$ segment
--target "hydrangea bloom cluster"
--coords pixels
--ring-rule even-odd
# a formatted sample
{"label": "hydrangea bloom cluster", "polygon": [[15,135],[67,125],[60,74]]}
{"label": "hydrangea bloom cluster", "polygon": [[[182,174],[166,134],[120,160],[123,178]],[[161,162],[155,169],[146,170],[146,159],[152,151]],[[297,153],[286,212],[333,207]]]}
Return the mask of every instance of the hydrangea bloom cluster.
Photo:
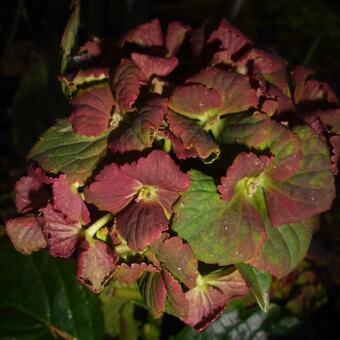
{"label": "hydrangea bloom cluster", "polygon": [[8,220],[5,229],[15,248],[26,255],[45,247],[53,257],[75,257],[77,262],[77,279],[98,294],[110,280],[126,285],[137,285],[152,316],[159,318],[165,312],[176,316],[197,330],[202,330],[218,317],[231,299],[244,296],[251,290],[265,310],[269,298],[259,292],[258,283],[264,277],[270,282],[271,275],[281,279],[294,269],[306,254],[313,232],[318,224],[318,215],[331,207],[335,195],[334,176],[337,172],[340,143],[340,102],[328,85],[317,80],[311,70],[299,66],[291,71],[283,59],[266,51],[257,49],[250,40],[224,19],[213,29],[206,23],[195,29],[176,21],[169,23],[165,30],[157,19],[130,30],[117,42],[96,38],[86,43],[72,58],[78,61],[78,69],[59,77],[71,107],[71,114],[44,133],[30,152],[27,176],[21,178],[16,185],[16,207],[21,216]]}

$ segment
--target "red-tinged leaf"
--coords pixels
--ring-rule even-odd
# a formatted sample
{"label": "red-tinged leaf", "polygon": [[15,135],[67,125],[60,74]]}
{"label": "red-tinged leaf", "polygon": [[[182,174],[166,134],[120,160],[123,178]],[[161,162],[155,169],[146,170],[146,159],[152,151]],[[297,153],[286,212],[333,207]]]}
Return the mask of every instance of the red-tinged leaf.
{"label": "red-tinged leaf", "polygon": [[141,70],[141,78],[145,81],[149,81],[152,76],[162,76],[160,77],[166,76],[172,72],[176,68],[178,64],[178,60],[176,57],[164,58],[151,56],[146,54],[136,53],[132,53],[131,58],[134,62]]}
{"label": "red-tinged leaf", "polygon": [[334,92],[327,83],[318,81],[313,78],[314,74],[312,70],[299,66],[298,65],[292,73],[292,78],[294,82],[295,87],[294,94],[295,104],[306,105],[321,103],[328,103],[332,104],[339,105],[339,101]]}
{"label": "red-tinged leaf", "polygon": [[24,213],[40,208],[46,205],[47,202],[51,195],[49,188],[42,180],[39,176],[34,175],[32,176],[26,176],[21,178],[17,182],[15,186],[16,198],[16,207],[19,212]]}
{"label": "red-tinged leaf", "polygon": [[223,293],[221,291],[210,286],[201,289],[198,287],[192,289],[185,293],[186,298],[188,302],[188,312],[187,317],[182,319],[186,324],[193,328],[197,331],[201,331],[207,327],[217,319],[222,313],[225,307],[225,301]]}
{"label": "red-tinged leaf", "polygon": [[73,128],[79,134],[87,136],[98,136],[108,129],[111,113],[114,106],[114,101],[109,84],[104,84],[90,87],[85,90],[79,92],[72,101],[72,112],[70,118]]}
{"label": "red-tinged leaf", "polygon": [[6,232],[16,250],[24,254],[30,254],[41,249],[46,247],[47,243],[41,230],[41,226],[38,219],[34,216],[24,216],[20,217],[11,219],[6,222]]}
{"label": "red-tinged leaf", "polygon": [[54,178],[47,175],[46,174],[42,168],[30,162],[27,168],[27,173],[29,177],[35,177],[39,179],[40,179],[40,181],[46,184],[53,184],[54,182]]}
{"label": "red-tinged leaf", "polygon": [[127,163],[121,167],[123,172],[135,179],[139,180],[142,184],[158,187],[165,190],[176,192],[181,192],[186,191],[189,185],[189,181],[188,177],[185,173],[181,172],[176,164],[169,155],[162,151],[158,150],[153,150],[147,157],[138,159],[140,160],[129,165]]}
{"label": "red-tinged leaf", "polygon": [[158,203],[148,202],[135,203],[132,203],[117,215],[117,229],[127,242],[129,248],[138,251],[145,249],[145,247],[149,245],[159,238],[162,232],[168,229],[168,222],[162,208]]}
{"label": "red-tinged leaf", "polygon": [[173,275],[187,286],[187,287],[192,288],[195,286],[196,279],[198,274],[198,264],[197,260],[194,255],[191,248],[188,244],[184,244],[181,238],[177,237],[166,238],[164,237],[158,241],[153,244],[151,248],[160,263]]}
{"label": "red-tinged leaf", "polygon": [[172,206],[179,196],[179,192],[185,192],[189,186],[189,178],[187,174],[180,171],[176,164],[169,155],[164,152],[158,150],[154,150],[145,158],[141,158],[136,162],[129,165],[127,164],[122,166],[121,168],[123,172],[132,178],[134,178],[143,184],[147,188],[146,192],[150,192],[151,197],[146,197],[151,200],[157,200],[166,212],[170,214],[172,211]]}
{"label": "red-tinged leaf", "polygon": [[201,331],[207,327],[220,316],[224,309],[231,299],[244,296],[248,293],[249,289],[246,283],[237,270],[231,273],[227,270],[221,269],[199,278],[199,284],[194,288],[190,290],[185,294],[189,304],[189,308],[187,316],[182,319],[185,323],[192,327],[197,331]]}
{"label": "red-tinged leaf", "polygon": [[122,153],[135,150],[141,151],[146,148],[151,147],[155,136],[163,121],[167,108],[167,100],[163,98],[156,98],[151,100],[143,107],[129,126],[120,136],[112,141],[110,146],[112,151],[115,153]]}
{"label": "red-tinged leaf", "polygon": [[217,30],[213,32],[209,37],[208,42],[209,43],[213,42],[217,40],[220,42],[220,49],[226,50],[224,51],[228,53],[228,58],[231,62],[233,56],[242,49],[247,46],[251,46],[252,42],[233,26],[227,21],[228,20],[223,19],[220,24]]}
{"label": "red-tinged leaf", "polygon": [[308,79],[309,79],[315,75],[315,72],[311,69],[309,69],[300,65],[299,65],[295,67],[295,68],[291,73],[291,77],[295,84],[298,85],[303,85],[304,81]]}
{"label": "red-tinged leaf", "polygon": [[125,43],[132,43],[144,47],[163,46],[163,38],[160,23],[158,19],[154,19],[154,20],[136,27],[123,36],[118,43],[120,47],[123,47]]}
{"label": "red-tinged leaf", "polygon": [[318,224],[318,217],[310,219],[298,222],[298,223],[282,225],[278,227],[272,227],[270,224],[266,226],[266,230],[268,237],[260,254],[259,257],[249,262],[258,269],[264,271],[269,271],[271,274],[280,279],[286,276],[298,266],[306,255],[309,247],[313,232]]}
{"label": "red-tinged leaf", "polygon": [[115,254],[107,244],[98,240],[92,240],[90,242],[83,240],[80,246],[80,250],[77,259],[77,277],[80,282],[96,294],[102,291],[105,285],[112,276],[116,266],[117,257]]}
{"label": "red-tinged leaf", "polygon": [[165,268],[160,273],[154,272],[146,272],[139,281],[139,285],[141,293],[150,312],[156,318],[160,318],[165,311],[175,316],[182,317],[186,315],[188,306],[184,294],[180,285]]}
{"label": "red-tinged leaf", "polygon": [[258,102],[258,97],[256,93],[256,90],[251,88],[248,76],[238,74],[232,71],[225,71],[215,68],[208,68],[195,75],[187,80],[188,83],[199,83],[204,85],[210,89],[216,90],[222,98],[223,103],[221,107],[216,111],[214,113],[220,116],[229,113],[241,112],[247,110],[252,107],[256,107]]}
{"label": "red-tinged leaf", "polygon": [[223,292],[224,295],[228,301],[233,298],[243,296],[249,292],[249,288],[246,282],[241,275],[237,270],[230,272],[230,269],[219,269],[203,277],[203,281],[208,285],[213,286]]}
{"label": "red-tinged leaf", "polygon": [[226,202],[220,198],[215,184],[213,179],[196,171],[191,171],[191,185],[188,191],[182,194],[181,197],[174,207],[174,216],[172,222],[172,229],[176,231],[180,237],[186,240],[191,247],[197,259],[207,263],[223,265],[227,265],[239,262],[245,262],[258,256],[266,238],[265,230],[261,216],[248,199],[244,182],[239,183],[231,201]]}
{"label": "red-tinged leaf", "polygon": [[331,207],[335,194],[334,180],[331,168],[330,157],[327,146],[308,127],[301,127],[294,130],[301,142],[301,147],[303,156],[301,165],[296,173],[287,179],[280,181],[276,181],[269,177],[265,179],[264,183],[267,206],[273,226],[277,226],[284,224],[297,222],[309,218],[329,209]]}
{"label": "red-tinged leaf", "polygon": [[170,156],[163,152],[158,150],[154,150],[145,158],[140,158],[138,161],[131,164],[125,164],[119,167],[115,163],[105,167],[96,177],[96,181],[91,184],[89,188],[85,189],[85,197],[87,202],[95,204],[99,209],[109,211],[115,214],[126,206],[135,197],[137,202],[158,202],[169,215],[172,210],[172,206],[179,196],[179,192],[185,192],[189,185],[189,180],[188,176],[180,171]]}
{"label": "red-tinged leaf", "polygon": [[142,263],[138,264],[134,263],[130,266],[125,263],[123,263],[117,266],[113,274],[113,279],[125,284],[130,285],[134,283],[136,281],[146,272],[160,272],[160,270],[150,264]]}
{"label": "red-tinged leaf", "polygon": [[237,115],[226,118],[223,128],[223,142],[245,144],[250,148],[255,148],[259,150],[269,150],[275,157],[268,167],[257,177],[248,179],[246,189],[250,198],[260,187],[264,190],[267,207],[273,226],[278,226],[282,224],[293,223],[306,219],[329,209],[335,196],[334,182],[328,149],[324,142],[307,127],[296,128],[291,132],[283,126],[264,115],[256,114],[248,117]]}
{"label": "red-tinged leaf", "polygon": [[89,212],[83,200],[81,199],[79,194],[76,189],[72,188],[71,186],[67,181],[65,175],[61,175],[53,182],[53,208],[63,214],[69,220],[78,221],[85,225],[90,222],[90,217]]}
{"label": "red-tinged leaf", "polygon": [[192,31],[191,30],[190,26],[185,25],[178,21],[173,21],[168,24],[168,25],[166,37],[165,41],[165,45],[167,49],[169,57],[170,56],[175,56],[178,51],[182,45],[188,32]]}
{"label": "red-tinged leaf", "polygon": [[96,57],[100,55],[102,52],[102,50],[100,46],[100,39],[96,38],[91,38],[93,39],[89,40],[83,45],[79,48],[79,54],[84,54],[84,53],[88,54],[92,57]]}
{"label": "red-tinged leaf", "polygon": [[139,181],[134,178],[132,178],[122,170],[122,168],[112,163],[104,168],[96,177],[94,183],[84,190],[85,198],[86,202],[95,204],[100,210],[109,211],[115,214],[127,206],[136,194],[138,190],[142,185]]}
{"label": "red-tinged leaf", "polygon": [[[212,162],[219,156],[220,152],[219,146],[207,132],[197,125],[192,121],[182,116],[178,115],[171,111],[169,111],[166,115],[170,130],[182,145],[183,149],[189,151],[188,155],[190,156],[190,150],[193,157],[199,157],[204,160],[208,162]],[[182,159],[182,150],[179,150],[178,156]],[[174,150],[177,156],[176,144]]]}
{"label": "red-tinged leaf", "polygon": [[89,84],[93,82],[104,81],[108,80],[109,76],[109,69],[106,67],[98,67],[92,68],[82,69],[78,70],[76,74],[68,74],[59,76],[58,78],[65,87],[67,87],[70,94],[76,92],[79,87]]}
{"label": "red-tinged leaf", "polygon": [[141,293],[144,298],[146,304],[150,313],[156,318],[161,318],[165,309],[165,300],[167,292],[165,284],[161,273],[152,272],[150,273],[145,273],[139,281],[139,285]]}
{"label": "red-tinged leaf", "polygon": [[[210,62],[210,66],[215,66],[219,64],[234,65],[230,57],[229,51],[227,50],[223,50],[215,53],[214,54]],[[243,74],[247,74],[248,70],[248,68],[247,67],[242,65],[243,67],[242,71],[240,67],[238,69],[238,73]]]}
{"label": "red-tinged leaf", "polygon": [[317,135],[318,135],[321,140],[326,141],[326,139],[325,135],[327,131],[327,129],[320,119],[321,118],[317,117],[309,122],[309,125],[313,132]]}
{"label": "red-tinged leaf", "polygon": [[185,296],[180,284],[173,277],[167,270],[163,268],[162,274],[166,289],[165,310],[168,313],[180,318],[185,317],[188,311],[188,303]]}
{"label": "red-tinged leaf", "polygon": [[184,143],[171,132],[168,130],[162,130],[160,131],[159,132],[159,136],[160,136],[171,142],[171,146],[172,150],[178,159],[196,158],[199,156],[194,148],[189,148],[185,147]]}
{"label": "red-tinged leaf", "polygon": [[62,257],[67,258],[71,256],[75,250],[79,240],[81,230],[82,230],[81,224],[77,221],[69,220],[53,209],[52,205],[50,203],[44,208],[40,210],[43,212],[44,221],[44,225],[42,230],[48,245],[49,251],[52,256],[58,257]]}
{"label": "red-tinged leaf", "polygon": [[188,84],[190,85],[176,87],[170,99],[169,106],[172,110],[190,118],[203,120],[210,116],[214,116],[218,110],[222,105],[222,98],[220,94],[214,89],[210,89],[203,85],[199,84]]}
{"label": "red-tinged leaf", "polygon": [[288,95],[289,91],[287,72],[286,65],[286,61],[279,57],[259,49],[252,49],[245,57],[244,59],[252,61],[254,66],[263,76],[267,82],[274,85],[280,89],[284,93],[282,94]]}
{"label": "red-tinged leaf", "polygon": [[271,161],[271,159],[266,156],[259,156],[259,157],[252,153],[240,153],[234,160],[231,166],[228,168],[226,176],[221,178],[221,185],[218,186],[218,190],[221,194],[222,198],[226,201],[230,201],[233,197],[236,185],[241,180],[246,177],[256,177],[268,166]]}
{"label": "red-tinged leaf", "polygon": [[326,103],[338,105],[339,101],[332,89],[331,89],[327,83],[323,83],[313,79],[305,81],[303,90],[300,97],[295,97],[295,103],[304,105],[312,103]]}
{"label": "red-tinged leaf", "polygon": [[278,111],[278,106],[279,106],[278,102],[274,99],[266,99],[262,104],[260,110],[261,112],[265,113],[269,116],[271,117],[272,116]]}
{"label": "red-tinged leaf", "polygon": [[129,60],[124,59],[117,67],[113,75],[112,82],[112,87],[114,98],[118,106],[118,108],[122,113],[126,112],[130,112],[134,110],[133,106],[139,94],[140,90],[140,71],[134,63]]}
{"label": "red-tinged leaf", "polygon": [[268,175],[274,179],[281,181],[293,175],[300,168],[302,156],[301,147],[301,143],[298,137],[283,125],[273,121],[266,115],[255,112],[252,116],[244,115],[238,115],[228,116],[224,121],[223,133],[220,137],[221,143],[233,143],[244,144],[251,148],[255,148],[262,151],[267,150],[271,152],[275,157],[270,166],[266,171]]}
{"label": "red-tinged leaf", "polygon": [[[279,114],[278,115],[287,113],[296,112],[295,107],[293,102],[291,98],[284,94],[280,89],[273,85],[270,85],[267,91],[266,96],[267,99],[261,109],[264,112],[271,116],[275,113]],[[275,102],[276,106],[273,111],[268,110],[268,106],[265,104],[270,100]]]}
{"label": "red-tinged leaf", "polygon": [[338,173],[338,166],[340,154],[340,137],[339,135],[335,135],[335,136],[330,137],[329,141],[332,146],[332,154],[331,158],[332,164],[332,170],[334,175],[337,175]]}
{"label": "red-tinged leaf", "polygon": [[320,119],[323,124],[328,127],[331,132],[336,134],[340,134],[340,108],[338,109],[332,109],[318,110],[308,113],[307,113],[303,116],[305,121],[308,123],[310,123],[316,119]]}
{"label": "red-tinged leaf", "polygon": [[304,88],[305,82],[307,79],[311,79],[314,75],[314,71],[301,66],[297,66],[291,73],[291,77],[293,81],[295,86],[294,93],[294,98],[296,103],[300,102],[304,92]]}

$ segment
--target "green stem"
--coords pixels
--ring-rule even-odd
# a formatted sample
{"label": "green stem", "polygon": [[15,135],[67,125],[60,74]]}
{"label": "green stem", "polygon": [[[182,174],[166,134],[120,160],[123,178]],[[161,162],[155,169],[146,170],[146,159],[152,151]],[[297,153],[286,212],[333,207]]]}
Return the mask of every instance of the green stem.
{"label": "green stem", "polygon": [[115,250],[118,254],[122,256],[122,255],[131,254],[132,252],[132,250],[125,244],[120,244],[122,245],[117,245],[115,248]]}
{"label": "green stem", "polygon": [[96,232],[113,219],[113,215],[111,213],[107,213],[109,214],[104,215],[93,224],[85,230],[85,234],[86,238],[93,238],[96,233]]}

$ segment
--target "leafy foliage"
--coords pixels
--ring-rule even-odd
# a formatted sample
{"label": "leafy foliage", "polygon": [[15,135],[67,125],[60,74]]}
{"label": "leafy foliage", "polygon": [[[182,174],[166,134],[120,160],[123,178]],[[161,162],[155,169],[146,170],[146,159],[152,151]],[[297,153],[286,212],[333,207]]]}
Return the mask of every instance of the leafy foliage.
{"label": "leafy foliage", "polygon": [[[70,103],[71,113],[68,119],[59,121],[42,135],[29,154],[29,173],[16,184],[16,204],[21,216],[9,220],[6,225],[7,232],[16,249],[28,254],[46,246],[53,257],[76,257],[78,280],[95,293],[101,293],[107,332],[112,336],[136,338],[148,332],[133,321],[133,314],[137,305],[147,309],[154,318],[161,318],[164,312],[174,315],[193,328],[212,337],[217,328],[226,328],[231,337],[250,338],[264,331],[252,327],[252,317],[261,319],[266,333],[274,330],[266,321],[277,307],[270,307],[269,292],[273,276],[283,278],[298,266],[306,254],[320,214],[330,208],[335,197],[334,174],[337,170],[340,112],[338,99],[328,85],[317,80],[312,72],[298,66],[292,73],[283,59],[254,47],[253,43],[226,20],[209,32],[207,24],[195,31],[177,21],[170,22],[164,34],[158,19],[131,29],[117,43],[103,39],[91,39],[75,53],[80,68],[68,75],[67,61],[73,48],[79,18],[77,1],[64,35],[61,83]],[[232,299],[244,297],[251,291],[262,309],[269,312],[267,317],[255,310],[244,315],[237,310],[229,311],[207,331],[202,331],[218,318]],[[232,329],[226,324],[231,312],[241,325]],[[295,320],[276,320],[280,326],[295,325]],[[243,334],[242,322],[251,330]],[[184,337],[193,334],[185,329]]]}
{"label": "leafy foliage", "polygon": [[0,270],[2,281],[0,288],[1,299],[0,306],[0,338],[29,339],[44,339],[56,336],[66,339],[76,338],[87,339],[98,339],[102,337],[102,317],[100,307],[96,298],[77,282],[74,277],[74,263],[70,261],[61,261],[49,256],[48,252],[44,251],[29,257],[17,253],[7,244],[2,241],[0,252]]}
{"label": "leafy foliage", "polygon": [[[93,171],[99,161],[106,152],[108,133],[106,132],[97,137],[88,137],[79,135],[74,132],[70,124],[66,120],[62,120],[49,129],[40,137],[40,141],[36,144],[30,152],[29,158],[37,162],[47,171],[53,173],[64,172],[70,181],[76,181],[83,182]],[[64,142],[59,144],[60,139]]]}

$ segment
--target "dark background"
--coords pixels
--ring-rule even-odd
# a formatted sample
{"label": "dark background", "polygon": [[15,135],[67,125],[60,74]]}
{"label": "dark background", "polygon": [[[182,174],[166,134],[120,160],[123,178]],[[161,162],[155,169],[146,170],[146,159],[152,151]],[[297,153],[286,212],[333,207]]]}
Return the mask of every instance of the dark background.
{"label": "dark background", "polygon": [[[315,70],[320,80],[327,81],[339,96],[340,92],[340,2],[328,0],[274,0],[176,0],[82,0],[81,20],[78,43],[82,44],[89,38],[96,35],[114,39],[129,28],[156,17],[165,25],[170,20],[181,20],[197,28],[207,17],[217,23],[223,17],[228,19],[253,40],[256,46],[272,51],[282,56],[292,65],[301,64]],[[6,218],[14,214],[13,195],[14,182],[25,172],[25,156],[41,132],[53,124],[56,118],[67,114],[67,106],[63,98],[57,80],[60,58],[59,44],[69,13],[69,0],[0,0],[0,140],[1,153],[0,162],[0,215],[2,228]],[[307,312],[299,315],[308,326],[310,333],[317,339],[339,339],[338,329],[340,302],[338,291],[340,283],[339,269],[340,229],[340,208],[337,201],[331,212],[323,216],[321,228],[314,238],[309,257],[309,267],[316,277],[312,285],[321,285],[323,290],[323,303],[313,302],[316,298],[310,295],[321,293],[312,289],[302,298],[301,305],[308,299]],[[164,332],[171,333],[172,320],[165,320]],[[5,234],[1,228],[0,233]]]}

